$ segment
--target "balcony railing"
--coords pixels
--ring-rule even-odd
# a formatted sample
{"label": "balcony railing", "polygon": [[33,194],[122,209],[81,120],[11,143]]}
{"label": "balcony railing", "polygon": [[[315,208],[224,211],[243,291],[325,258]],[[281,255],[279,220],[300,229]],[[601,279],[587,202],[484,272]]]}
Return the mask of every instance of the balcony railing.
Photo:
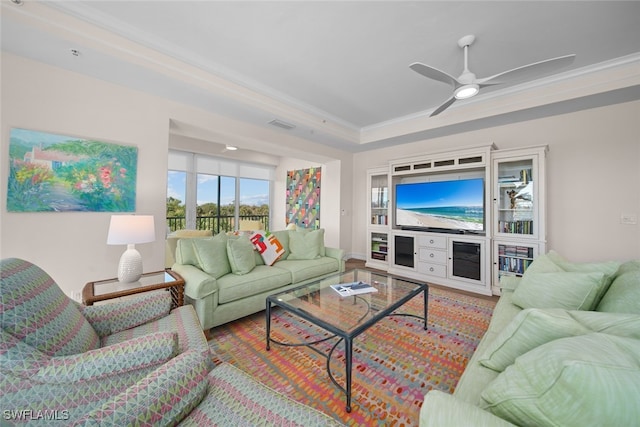
{"label": "balcony railing", "polygon": [[[196,216],[196,229],[201,230],[211,230],[215,233],[234,231],[234,216]],[[166,219],[168,228],[171,232],[186,228],[186,217],[167,217]],[[260,221],[264,226],[265,231],[269,229],[269,219],[268,215],[253,215],[243,216],[239,216],[239,220],[243,220]]]}

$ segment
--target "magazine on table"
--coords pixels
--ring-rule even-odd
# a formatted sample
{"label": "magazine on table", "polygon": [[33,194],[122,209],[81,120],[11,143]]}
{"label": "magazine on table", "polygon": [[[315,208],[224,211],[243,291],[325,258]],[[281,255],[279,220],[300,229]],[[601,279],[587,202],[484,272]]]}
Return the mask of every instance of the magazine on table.
{"label": "magazine on table", "polygon": [[378,289],[365,282],[357,281],[358,282],[340,283],[342,284],[331,285],[331,288],[335,290],[339,295],[344,296],[349,296],[361,294],[378,292]]}

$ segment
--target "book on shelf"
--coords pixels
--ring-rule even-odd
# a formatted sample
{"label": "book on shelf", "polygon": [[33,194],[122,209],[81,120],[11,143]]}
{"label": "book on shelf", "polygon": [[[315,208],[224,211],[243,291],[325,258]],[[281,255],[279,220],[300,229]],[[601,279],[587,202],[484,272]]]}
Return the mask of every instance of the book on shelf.
{"label": "book on shelf", "polygon": [[533,234],[533,220],[504,221],[500,220],[499,223],[499,227],[500,231],[504,233],[517,234]]}
{"label": "book on shelf", "polygon": [[374,225],[387,225],[388,221],[388,219],[387,215],[381,214],[379,215],[372,215],[371,220],[371,224]]}
{"label": "book on shelf", "polygon": [[332,289],[342,296],[349,296],[361,294],[379,292],[376,288],[367,283],[360,281],[356,282],[353,282],[331,285]]}
{"label": "book on shelf", "polygon": [[516,257],[525,258],[533,258],[533,248],[525,246],[505,245],[498,245],[498,251],[500,256]]}
{"label": "book on shelf", "polygon": [[531,264],[534,261],[531,259],[526,259],[503,257],[499,256],[499,268],[501,271],[514,273],[522,275]]}

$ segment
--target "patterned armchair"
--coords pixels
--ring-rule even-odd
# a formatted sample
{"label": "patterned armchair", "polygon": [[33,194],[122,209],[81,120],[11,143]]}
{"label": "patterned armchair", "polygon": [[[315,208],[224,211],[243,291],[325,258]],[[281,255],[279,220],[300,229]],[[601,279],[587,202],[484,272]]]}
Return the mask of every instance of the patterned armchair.
{"label": "patterned armchair", "polygon": [[136,298],[110,304],[85,307],[68,298],[48,274],[29,262],[13,258],[0,261],[0,414],[2,422],[21,424],[33,421],[45,425],[174,425],[199,404],[208,391],[207,375],[212,366],[209,348],[193,308],[186,306],[170,311],[171,298],[168,292],[148,293]]}

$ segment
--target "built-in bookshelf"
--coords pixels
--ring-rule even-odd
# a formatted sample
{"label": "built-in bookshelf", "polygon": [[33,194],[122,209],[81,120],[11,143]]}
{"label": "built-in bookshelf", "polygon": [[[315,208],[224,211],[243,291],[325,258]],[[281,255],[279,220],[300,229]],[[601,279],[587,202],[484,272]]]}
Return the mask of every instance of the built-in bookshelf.
{"label": "built-in bookshelf", "polygon": [[521,276],[533,261],[536,250],[530,246],[505,244],[497,243],[498,253],[498,268],[501,273],[508,273]]}
{"label": "built-in bookshelf", "polygon": [[538,254],[544,252],[546,244],[545,221],[545,166],[546,146],[519,149],[499,150],[492,153],[493,164],[492,168],[494,185],[493,190],[493,200],[494,204],[492,236],[494,240],[494,252],[493,256],[494,270],[493,284],[494,293],[498,293],[500,277],[506,275],[522,276]]}
{"label": "built-in bookshelf", "polygon": [[540,194],[539,181],[540,166],[539,153],[524,154],[517,157],[504,156],[505,153],[495,154],[493,168],[495,181],[494,192],[494,202],[495,206],[494,215],[495,227],[492,234],[497,237],[522,237],[538,239],[540,223]]}
{"label": "built-in bookshelf", "polygon": [[388,243],[389,231],[389,190],[388,167],[370,169],[367,173],[368,187],[368,204],[369,222],[367,226],[367,233],[369,241],[369,248],[366,265],[372,268],[377,268],[386,270],[388,266],[388,253],[389,247]]}
{"label": "built-in bookshelf", "polygon": [[380,261],[387,262],[388,250],[388,233],[377,233],[373,232],[371,235],[371,251],[370,255],[371,259]]}

